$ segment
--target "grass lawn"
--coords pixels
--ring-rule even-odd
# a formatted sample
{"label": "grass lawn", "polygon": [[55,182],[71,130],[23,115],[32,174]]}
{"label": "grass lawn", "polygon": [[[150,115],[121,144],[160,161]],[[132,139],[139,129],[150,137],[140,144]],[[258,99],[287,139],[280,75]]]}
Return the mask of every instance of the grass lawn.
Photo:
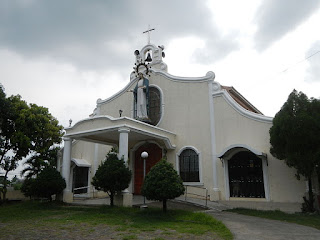
{"label": "grass lawn", "polygon": [[152,239],[156,240],[167,239],[233,239],[232,234],[221,222],[204,213],[197,213],[179,210],[169,210],[165,215],[161,209],[152,209],[142,210],[134,208],[123,208],[117,207],[111,208],[107,206],[99,207],[84,207],[74,206],[52,203],[26,202],[10,204],[0,206],[0,239],[124,239]]}
{"label": "grass lawn", "polygon": [[278,210],[274,211],[263,211],[247,209],[239,208],[235,208],[237,209],[226,210],[228,211],[246,215],[253,216],[270,219],[284,221],[298,224],[312,227],[316,228],[320,230],[320,215],[318,214],[299,213],[291,214],[285,213]]}

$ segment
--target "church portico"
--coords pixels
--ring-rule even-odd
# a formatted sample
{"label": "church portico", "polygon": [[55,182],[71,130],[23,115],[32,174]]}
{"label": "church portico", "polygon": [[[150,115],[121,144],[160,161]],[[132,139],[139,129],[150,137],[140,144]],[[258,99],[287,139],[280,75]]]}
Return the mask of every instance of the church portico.
{"label": "church portico", "polygon": [[149,140],[153,140],[159,142],[159,144],[164,145],[168,149],[175,149],[176,146],[175,143],[176,134],[172,132],[145,123],[128,117],[115,118],[108,116],[97,116],[95,117],[86,119],[81,121],[77,123],[72,127],[66,129],[67,133],[64,135],[67,137],[79,140],[112,145],[118,145],[119,141],[119,137],[123,131],[123,130],[128,131],[129,139],[131,145],[142,141]]}
{"label": "church portico", "polygon": [[[62,175],[66,180],[67,184],[63,198],[65,202],[73,202],[72,181],[70,170],[71,169],[72,141],[74,140],[78,140],[106,145],[117,146],[119,150],[118,158],[123,158],[125,162],[131,169],[135,169],[139,172],[138,168],[142,166],[127,162],[128,161],[129,154],[134,147],[146,143],[152,143],[162,149],[171,150],[175,149],[175,141],[176,135],[171,132],[128,117],[115,118],[108,116],[98,116],[86,119],[85,119],[68,128],[64,138],[64,149],[62,169]],[[131,183],[128,189],[124,190],[124,196],[132,193],[133,188]],[[162,158],[162,153],[153,157],[157,162]],[[126,201],[126,205],[131,205],[128,200],[131,197],[127,196],[122,201]],[[97,166],[94,166],[94,170],[90,175],[94,176]],[[94,148],[98,148],[96,144]],[[135,159],[138,163],[138,158]],[[152,157],[155,154],[151,154]]]}

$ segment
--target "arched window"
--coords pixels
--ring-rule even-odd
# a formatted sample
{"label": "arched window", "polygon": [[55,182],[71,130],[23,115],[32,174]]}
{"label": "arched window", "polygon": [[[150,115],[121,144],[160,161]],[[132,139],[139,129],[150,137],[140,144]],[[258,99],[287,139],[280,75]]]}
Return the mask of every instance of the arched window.
{"label": "arched window", "polygon": [[150,87],[149,90],[149,115],[150,123],[153,125],[157,125],[160,120],[161,116],[161,98],[160,91],[155,87]]}
{"label": "arched window", "polygon": [[184,149],[179,156],[179,169],[180,175],[183,181],[186,182],[200,182],[199,171],[199,155],[192,149]]}

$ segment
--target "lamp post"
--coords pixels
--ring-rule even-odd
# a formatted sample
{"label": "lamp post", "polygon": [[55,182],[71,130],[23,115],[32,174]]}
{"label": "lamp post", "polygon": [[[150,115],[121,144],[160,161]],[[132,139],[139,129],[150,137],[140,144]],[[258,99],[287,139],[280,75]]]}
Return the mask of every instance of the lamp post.
{"label": "lamp post", "polygon": [[[146,171],[146,160],[148,157],[148,153],[145,151],[141,153],[141,157],[142,157],[144,161],[143,166],[143,180],[145,179]],[[144,197],[144,208],[145,206],[145,195]]]}

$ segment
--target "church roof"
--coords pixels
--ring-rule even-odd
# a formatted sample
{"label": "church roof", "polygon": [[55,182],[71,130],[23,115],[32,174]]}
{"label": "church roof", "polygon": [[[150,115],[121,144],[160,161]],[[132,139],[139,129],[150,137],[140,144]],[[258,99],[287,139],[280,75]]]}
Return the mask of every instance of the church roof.
{"label": "church roof", "polygon": [[225,86],[221,86],[222,89],[226,90],[231,97],[241,106],[247,110],[255,113],[263,115],[262,112],[261,112],[255,107],[245,98],[233,87],[231,86],[232,87]]}

